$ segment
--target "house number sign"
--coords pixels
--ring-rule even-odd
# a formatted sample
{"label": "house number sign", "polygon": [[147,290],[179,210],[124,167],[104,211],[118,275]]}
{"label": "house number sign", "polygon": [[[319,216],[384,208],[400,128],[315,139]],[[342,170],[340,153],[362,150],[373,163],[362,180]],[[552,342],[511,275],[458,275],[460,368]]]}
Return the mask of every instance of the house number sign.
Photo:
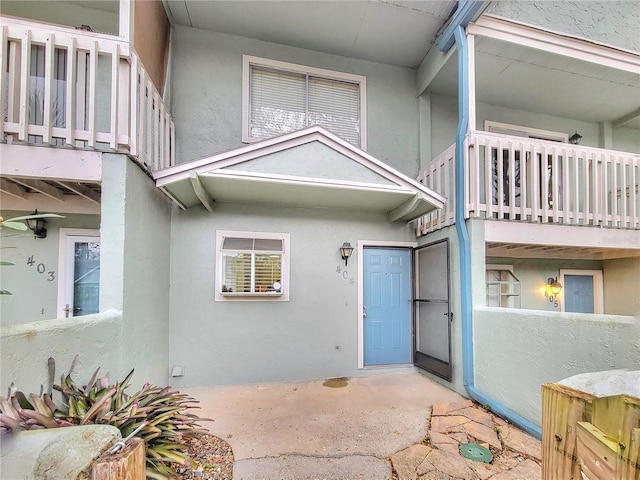
{"label": "house number sign", "polygon": [[355,281],[353,277],[354,276],[349,276],[349,274],[348,270],[344,269],[343,270],[339,264],[336,268],[336,273],[341,276],[343,280],[348,281],[349,285],[354,285]]}
{"label": "house number sign", "polygon": [[54,270],[47,271],[46,265],[44,263],[38,262],[34,259],[34,255],[31,255],[27,260],[26,264],[31,267],[35,267],[38,274],[46,276],[46,281],[51,282],[56,279],[56,271]]}

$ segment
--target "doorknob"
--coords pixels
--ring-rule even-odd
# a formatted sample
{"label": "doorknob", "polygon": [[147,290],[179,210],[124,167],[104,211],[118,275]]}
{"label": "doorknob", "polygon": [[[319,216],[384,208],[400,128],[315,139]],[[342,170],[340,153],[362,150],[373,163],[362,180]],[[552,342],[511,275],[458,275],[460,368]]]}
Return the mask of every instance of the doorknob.
{"label": "doorknob", "polygon": [[367,317],[367,313],[365,312],[363,312],[363,318],[366,318]]}

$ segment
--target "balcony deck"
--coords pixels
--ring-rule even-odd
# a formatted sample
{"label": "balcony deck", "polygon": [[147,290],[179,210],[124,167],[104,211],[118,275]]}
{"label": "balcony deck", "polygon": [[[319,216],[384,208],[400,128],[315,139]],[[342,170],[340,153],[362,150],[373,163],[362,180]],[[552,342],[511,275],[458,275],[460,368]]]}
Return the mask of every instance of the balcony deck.
{"label": "balcony deck", "polygon": [[[630,153],[472,130],[467,136],[465,144],[465,219],[474,218],[532,225],[541,224],[589,227],[596,227],[600,229],[640,230],[640,155]],[[454,183],[455,177],[453,144],[419,173],[418,180],[447,198],[445,208],[431,213],[418,220],[417,235],[422,235],[455,224]],[[634,247],[637,237],[634,233],[621,244]]]}
{"label": "balcony deck", "polygon": [[[94,202],[99,199],[100,167],[100,152],[126,153],[151,172],[173,165],[175,151],[174,126],[169,112],[138,56],[129,43],[115,36],[3,16],[0,20],[0,59],[6,70],[0,77],[0,112],[4,113],[0,126],[0,137],[3,159],[0,171],[0,191],[19,202],[36,192],[58,200],[64,195],[80,195]],[[56,147],[41,155],[44,150],[23,149],[24,145]]]}

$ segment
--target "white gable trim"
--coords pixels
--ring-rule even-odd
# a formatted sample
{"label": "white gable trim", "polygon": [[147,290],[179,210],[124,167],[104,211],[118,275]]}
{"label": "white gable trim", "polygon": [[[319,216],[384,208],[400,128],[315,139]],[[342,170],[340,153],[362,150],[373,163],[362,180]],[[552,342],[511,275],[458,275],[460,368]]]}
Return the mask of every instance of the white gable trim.
{"label": "white gable trim", "polygon": [[402,187],[423,195],[426,200],[440,208],[444,205],[445,198],[418,182],[390,167],[363,151],[318,126],[315,126],[270,139],[229,151],[155,172],[153,176],[159,188],[190,177],[192,172],[201,175],[245,162],[250,160],[312,142],[317,141],[329,147]]}

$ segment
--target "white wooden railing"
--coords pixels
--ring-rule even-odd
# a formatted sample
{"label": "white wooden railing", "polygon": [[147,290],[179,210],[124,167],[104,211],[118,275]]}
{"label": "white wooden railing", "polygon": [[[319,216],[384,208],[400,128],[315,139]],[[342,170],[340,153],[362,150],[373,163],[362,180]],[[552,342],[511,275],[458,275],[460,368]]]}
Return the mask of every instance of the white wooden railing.
{"label": "white wooden railing", "polygon": [[445,206],[442,209],[434,210],[418,219],[417,229],[418,235],[422,235],[432,231],[440,229],[455,223],[455,191],[454,186],[455,174],[454,170],[455,162],[455,144],[453,144],[421,171],[418,177],[418,181],[446,198]]}
{"label": "white wooden railing", "polygon": [[0,62],[3,69],[0,78],[0,113],[4,114],[0,126],[0,140],[126,152],[151,171],[174,165],[174,126],[168,111],[137,55],[129,44],[109,35],[0,16],[1,41]]}
{"label": "white wooden railing", "polygon": [[[464,149],[466,153],[465,218],[481,218],[539,223],[551,223],[636,229],[640,228],[640,155],[624,152],[476,131],[472,131],[467,136]],[[452,146],[420,172],[419,180],[448,199],[445,207],[418,220],[418,234],[422,235],[455,223],[453,207],[454,146]]]}

